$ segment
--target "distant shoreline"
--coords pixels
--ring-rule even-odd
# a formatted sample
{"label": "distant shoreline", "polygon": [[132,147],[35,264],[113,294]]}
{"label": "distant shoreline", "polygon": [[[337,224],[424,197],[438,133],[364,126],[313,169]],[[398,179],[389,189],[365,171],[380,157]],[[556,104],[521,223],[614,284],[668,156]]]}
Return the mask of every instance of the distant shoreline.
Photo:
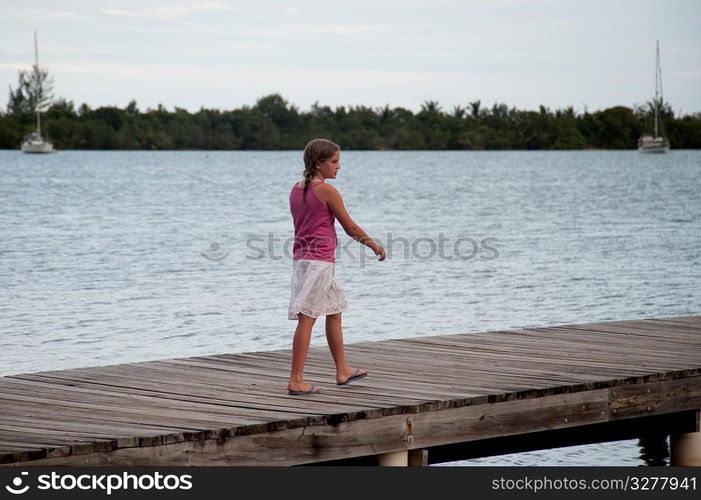
{"label": "distant shoreline", "polygon": [[[404,152],[408,153],[419,152],[461,152],[470,153],[493,152],[517,152],[522,153],[551,152],[555,153],[570,152],[632,152],[637,153],[637,148],[619,149],[587,148],[582,149],[543,149],[539,150],[533,149],[486,149],[478,150],[456,149],[418,149],[414,150],[404,149],[400,150],[378,149],[343,149],[343,151],[352,152],[375,152],[379,153],[384,152],[391,153]],[[170,152],[231,153],[235,152],[246,153],[261,153],[302,152],[303,148],[298,149],[268,149],[228,150],[222,149],[218,150],[206,149],[162,149],[158,150],[150,149],[68,149],[58,150],[53,153],[66,152],[151,152],[155,153]],[[672,148],[669,152],[678,151],[695,151],[701,149],[701,148]],[[0,148],[0,152],[8,152],[12,151],[21,152],[20,148]]]}
{"label": "distant shoreline", "polygon": [[[73,102],[58,99],[42,115],[42,133],[47,136],[58,150],[168,150],[186,151],[249,150],[260,151],[301,150],[310,139],[321,136],[332,139],[347,150],[634,150],[641,135],[651,132],[654,114],[650,106],[633,108],[618,106],[599,111],[579,113],[571,107],[554,110],[541,106],[539,110],[520,110],[500,103],[484,108],[479,100],[445,111],[437,101],[424,101],[419,112],[399,107],[340,106],[333,108],[316,104],[308,111],[301,111],[277,93],[258,99],[255,105],[232,110],[202,109],[194,113],[178,108],[170,111],[161,106],[141,112],[134,100],[124,108],[104,107],[93,109],[84,104],[76,108]],[[661,105],[661,134],[669,138],[673,149],[701,149],[701,112],[676,118],[669,103]],[[23,137],[35,129],[35,114],[21,107],[12,112],[0,113],[0,149],[18,148]]]}

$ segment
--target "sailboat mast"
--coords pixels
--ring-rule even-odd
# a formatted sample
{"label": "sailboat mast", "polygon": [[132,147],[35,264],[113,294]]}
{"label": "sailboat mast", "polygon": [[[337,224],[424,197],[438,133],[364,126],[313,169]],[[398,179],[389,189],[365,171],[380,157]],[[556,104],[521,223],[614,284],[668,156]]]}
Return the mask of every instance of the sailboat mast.
{"label": "sailboat mast", "polygon": [[661,60],[659,54],[659,40],[657,43],[657,58],[658,74],[659,78],[660,100],[660,104],[664,103],[663,93],[663,89],[661,73],[662,72],[661,67]]}
{"label": "sailboat mast", "polygon": [[656,51],[656,72],[655,79],[656,85],[655,96],[655,100],[654,133],[654,137],[658,137],[658,113],[660,102],[659,98],[660,76],[660,69],[659,46],[659,40],[657,40]]}
{"label": "sailboat mast", "polygon": [[[37,35],[35,29],[34,34],[35,63],[34,69],[35,75],[35,85],[38,81],[39,71],[38,52]],[[38,92],[36,92],[35,98],[37,99],[37,102],[35,103],[37,119],[37,133],[40,138],[41,136],[41,132],[40,113],[38,99]],[[39,90],[37,89],[34,90],[37,91]]]}
{"label": "sailboat mast", "polygon": [[34,39],[35,59],[35,64],[38,68],[39,63],[38,62],[38,52],[37,35],[35,30],[34,32]]}

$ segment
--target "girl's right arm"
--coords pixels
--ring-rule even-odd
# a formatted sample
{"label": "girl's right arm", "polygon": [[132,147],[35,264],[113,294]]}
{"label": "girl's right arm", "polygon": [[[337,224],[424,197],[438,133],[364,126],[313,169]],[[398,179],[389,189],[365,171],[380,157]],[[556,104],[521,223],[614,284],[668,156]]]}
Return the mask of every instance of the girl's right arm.
{"label": "girl's right arm", "polygon": [[345,231],[350,237],[369,247],[375,254],[379,256],[379,261],[385,261],[386,255],[385,249],[371,238],[367,234],[361,227],[352,220],[345,207],[342,197],[336,188],[329,184],[324,183],[316,189],[323,192],[323,197],[326,201],[330,209]]}

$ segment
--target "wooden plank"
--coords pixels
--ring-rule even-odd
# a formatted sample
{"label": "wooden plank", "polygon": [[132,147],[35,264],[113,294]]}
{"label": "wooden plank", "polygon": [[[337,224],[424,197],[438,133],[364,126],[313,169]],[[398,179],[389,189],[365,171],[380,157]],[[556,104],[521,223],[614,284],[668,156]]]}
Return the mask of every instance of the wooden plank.
{"label": "wooden plank", "polygon": [[686,326],[697,330],[701,328],[698,316],[690,316],[688,317],[682,317],[660,318],[650,318],[642,320],[643,322],[650,323],[672,324],[673,325]]}
{"label": "wooden plank", "polygon": [[[350,404],[343,398],[333,398],[332,395],[344,395],[348,393],[347,388],[338,388],[334,385],[330,392],[328,387],[324,386],[325,390],[320,396],[312,399],[308,398],[304,398],[296,400],[287,396],[286,391],[281,387],[271,390],[255,389],[243,394],[249,394],[252,398],[260,400],[261,396],[269,396],[276,399],[280,398],[289,401],[295,401],[295,403],[306,407],[315,408],[319,408],[319,403],[323,404],[323,409],[328,410],[328,404],[331,402],[339,404],[344,406]],[[392,398],[394,401],[387,401],[378,405],[383,406],[389,404],[397,404],[396,398]],[[140,384],[144,376],[135,376],[134,384]],[[432,389],[429,394],[433,395]],[[231,381],[228,381],[229,385],[231,385]]]}
{"label": "wooden plank", "polygon": [[[285,390],[281,388],[273,393],[259,389],[258,395],[254,392],[243,394],[232,392],[227,393],[221,392],[222,396],[226,395],[229,399],[229,405],[242,409],[237,413],[243,413],[245,408],[250,408],[255,415],[265,415],[273,412],[259,410],[267,410],[273,401],[287,401],[290,410],[294,409],[292,405],[296,404],[300,407],[294,410],[309,409],[301,412],[309,415],[317,415],[330,412],[342,412],[350,410],[354,411],[358,410],[358,405],[338,398],[343,393],[342,389],[336,388],[329,390],[325,387],[324,394],[314,398],[314,401],[309,401],[302,398],[288,396]],[[104,380],[100,383],[107,385],[118,383],[126,385],[130,389],[141,386],[149,386],[149,383],[143,383],[139,377],[127,381],[115,380],[110,381]],[[388,406],[386,404],[373,404],[368,400],[364,405],[364,411],[369,411],[373,408]],[[190,392],[201,392],[195,384]],[[85,380],[90,380],[90,377],[79,377]],[[396,399],[391,403],[396,404]],[[287,411],[289,408],[281,408]]]}
{"label": "wooden plank", "polygon": [[[510,353],[504,350],[498,351],[493,349],[487,350],[481,350],[473,349],[471,353],[457,353],[452,357],[444,356],[434,353],[435,358],[434,363],[444,366],[447,362],[452,365],[459,361],[463,364],[478,362],[485,364],[488,359],[522,361],[527,360],[550,363],[555,363],[561,365],[566,362],[570,363],[579,361],[593,368],[597,367],[618,366],[620,370],[627,364],[635,365],[641,361],[630,355],[619,355],[611,354],[608,363],[602,355],[594,356],[585,356],[581,353],[576,356],[570,354],[565,351],[558,351],[556,356],[539,353],[526,353],[520,350]],[[407,354],[400,348],[383,350],[378,348],[374,350],[373,356],[378,357],[384,355],[388,359],[412,360],[417,362],[422,358]],[[568,373],[560,368],[560,374]],[[673,369],[679,364],[668,366]],[[616,359],[620,363],[614,365]],[[461,365],[456,364],[456,369]],[[625,361],[627,357],[631,361]]]}
{"label": "wooden plank", "polygon": [[79,454],[91,453],[96,451],[100,452],[111,451],[117,448],[117,441],[114,439],[102,439],[81,437],[63,438],[55,435],[51,435],[34,433],[27,433],[15,431],[3,431],[2,438],[4,443],[14,442],[18,445],[34,446],[35,445],[44,448],[54,448],[59,447],[66,448],[70,448],[70,453]]}
{"label": "wooden plank", "polygon": [[230,402],[215,403],[202,401],[198,402],[185,401],[168,398],[159,398],[129,394],[90,393],[82,392],[78,393],[63,389],[52,389],[44,387],[33,386],[31,391],[21,387],[14,387],[7,383],[1,393],[5,395],[35,397],[62,402],[75,402],[81,404],[89,403],[107,408],[136,406],[142,410],[149,409],[166,414],[170,412],[189,412],[194,411],[211,415],[242,416],[250,416],[274,419],[281,418],[299,418],[305,414],[290,411],[256,410],[245,409],[234,405]]}
{"label": "wooden plank", "polygon": [[[629,342],[634,339],[640,347],[646,344],[657,345],[666,345],[670,348],[674,347],[674,343],[659,337],[650,338],[628,337],[621,333],[604,331],[598,332],[574,328],[559,327],[551,328],[546,332],[524,331],[515,336],[502,334],[489,339],[476,339],[469,335],[450,337],[421,337],[398,342],[394,345],[408,344],[417,342],[430,343],[442,343],[453,346],[457,349],[473,351],[504,352],[508,350],[543,356],[553,352],[570,351],[573,347],[577,347],[577,352],[571,354],[606,354],[607,349],[615,347],[619,350],[635,346]],[[686,348],[691,343],[687,342],[679,346],[677,350]],[[699,345],[695,341],[692,345]],[[616,341],[619,345],[615,346]]]}
{"label": "wooden plank", "polygon": [[[684,355],[690,345],[698,345],[698,340],[693,343],[686,343],[676,346],[669,341],[656,337],[652,340],[624,336],[623,334],[611,332],[592,332],[588,330],[558,328],[549,329],[546,335],[539,335],[531,330],[525,331],[517,338],[507,338],[500,336],[488,342],[475,341],[469,337],[444,339],[423,338],[411,339],[406,343],[427,342],[452,344],[456,349],[461,349],[477,352],[483,351],[501,353],[511,352],[537,355],[544,358],[551,353],[564,352],[581,356],[593,355],[597,357],[602,355],[606,356],[611,351],[618,353],[629,354],[631,348],[640,349],[641,354],[646,354],[648,350],[663,346]],[[540,344],[547,344],[546,348]]]}
{"label": "wooden plank", "polygon": [[639,344],[643,345],[647,344],[652,345],[663,345],[669,348],[683,349],[685,346],[698,345],[698,341],[697,334],[689,334],[682,337],[678,335],[672,336],[670,331],[664,332],[655,331],[650,328],[642,328],[635,330],[624,327],[615,327],[607,325],[600,325],[587,328],[571,327],[562,327],[563,331],[579,332],[586,333],[594,337],[602,339],[602,342],[611,344],[617,339],[621,341],[629,340],[631,347],[635,347]]}
{"label": "wooden plank", "polygon": [[61,460],[47,459],[34,461],[31,465],[106,465],[109,458],[115,463],[133,466],[151,465],[155,461],[176,465],[201,466],[302,464],[433,446],[443,443],[481,439],[491,436],[515,434],[534,428],[560,428],[605,421],[608,415],[608,390],[601,390],[574,395],[570,394],[546,397],[541,400],[527,400],[513,401],[484,406],[474,406],[410,415],[405,414],[375,419],[343,422],[335,426],[325,425],[243,436],[234,436],[224,441],[209,440],[199,444],[181,443],[160,447],[156,450],[141,448],[122,449],[109,453],[94,453],[74,461],[69,457]]}
{"label": "wooden plank", "polygon": [[[207,419],[197,420],[193,418],[186,419],[169,416],[164,416],[160,418],[153,416],[146,419],[132,414],[116,413],[92,410],[89,416],[94,420],[101,420],[107,422],[118,422],[125,423],[132,422],[140,424],[146,421],[155,425],[159,423],[171,427],[177,427],[181,426],[190,429],[192,433],[196,433],[203,429],[220,428],[235,428],[258,423],[267,425],[268,421],[262,420],[250,422],[230,421],[217,421],[217,419]],[[75,406],[73,411],[67,410],[63,407],[56,406],[49,412],[44,413],[37,410],[32,410],[32,403],[14,401],[13,404],[19,406],[20,413],[31,409],[34,414],[44,418],[51,418],[54,411],[59,419],[75,422],[79,422],[84,418],[85,410]],[[178,440],[186,439],[182,433],[162,432],[155,436],[160,440],[165,436],[176,435],[172,438]]]}
{"label": "wooden plank", "polygon": [[[684,330],[683,335],[675,329],[664,328],[664,329],[645,323],[637,327],[625,326],[614,326],[607,324],[603,324],[587,326],[561,326],[523,330],[526,335],[537,331],[540,335],[549,337],[556,341],[570,341],[578,338],[576,334],[580,334],[580,338],[591,341],[595,339],[599,342],[593,345],[628,342],[634,340],[640,344],[658,344],[663,343],[671,347],[680,347],[691,343],[695,343],[699,340]],[[568,334],[563,336],[557,334],[562,333]]]}
{"label": "wooden plank", "polygon": [[234,397],[235,392],[226,392],[214,390],[208,391],[202,388],[192,389],[179,389],[173,385],[170,392],[155,391],[136,387],[122,387],[111,385],[103,385],[88,381],[79,381],[75,379],[66,379],[46,378],[31,376],[24,376],[20,378],[0,380],[0,393],[4,385],[13,384],[19,387],[27,386],[28,390],[35,386],[50,391],[54,390],[58,392],[67,391],[82,394],[126,395],[141,401],[168,399],[185,402],[194,403],[222,404],[233,405],[240,403],[238,406],[255,410],[271,410],[302,414],[316,414],[316,412],[294,406],[293,400],[288,400],[285,405],[281,404],[259,404],[255,398],[245,400]]}
{"label": "wooden plank", "polygon": [[[186,376],[175,374],[151,368],[141,368],[137,369],[123,370],[119,373],[108,371],[104,371],[97,375],[84,370],[74,370],[70,375],[65,375],[66,379],[77,379],[105,385],[128,387],[156,387],[161,386],[165,391],[167,379],[172,384],[176,383],[181,387],[196,391],[205,390],[215,390],[221,393],[235,393],[241,398],[246,398],[250,401],[261,401],[262,396],[268,397],[268,401],[281,404],[284,402],[294,407],[301,407],[317,408],[320,401],[324,403],[324,408],[328,409],[328,403],[333,403],[343,406],[347,404],[341,399],[334,400],[331,394],[327,391],[312,400],[308,398],[299,399],[288,396],[285,388],[287,380],[275,387],[269,384],[259,383],[254,386],[248,386],[248,382],[221,376],[210,376],[207,380],[189,370]],[[181,367],[179,373],[184,373]],[[182,380],[187,377],[187,381]]]}
{"label": "wooden plank", "polygon": [[[284,459],[271,457],[274,442],[290,451],[298,463],[358,456],[343,454],[344,443],[353,452],[376,453],[396,437],[397,428],[386,428],[394,420],[413,414],[412,427],[432,429],[430,438],[412,429],[412,446],[433,446],[456,439],[482,439],[492,431],[520,433],[600,419],[634,418],[701,407],[701,317],[682,317],[581,324],[348,344],[345,351],[354,364],[370,370],[370,376],[347,387],[336,387],[334,365],[326,348],[311,348],[305,372],[309,381],[322,381],[323,393],[312,397],[290,397],[285,390],[290,364],[290,350],[257,353],[225,354],[18,375],[0,378],[0,462],[38,459],[83,465],[98,457],[122,457],[134,463],[172,456],[174,463],[229,464],[254,460],[255,449],[264,454],[256,464]],[[460,423],[457,432],[444,417],[454,411],[456,415],[482,416],[480,421]],[[606,401],[587,399],[606,394]],[[229,450],[228,441],[238,443]]]}
{"label": "wooden plank", "polygon": [[109,439],[114,439],[118,441],[118,447],[138,446],[146,440],[147,441],[157,435],[164,436],[185,435],[192,434],[194,439],[204,438],[211,434],[207,434],[203,431],[193,431],[181,430],[163,427],[159,428],[147,428],[136,425],[131,426],[123,424],[113,423],[98,424],[87,422],[50,420],[46,419],[40,420],[25,419],[17,416],[8,416],[0,420],[0,435],[5,435],[9,432],[16,431],[30,433],[80,437],[90,439],[94,438]]}
{"label": "wooden plank", "polygon": [[610,404],[612,411],[613,418],[627,418],[665,413],[671,413],[690,409],[701,408],[701,376],[652,383],[617,387],[611,389]]}
{"label": "wooden plank", "polygon": [[0,447],[6,448],[11,451],[20,450],[20,449],[29,450],[38,450],[42,449],[41,446],[35,445],[28,443],[19,443],[14,441],[4,440],[0,439]]}
{"label": "wooden plank", "polygon": [[[480,382],[494,378],[490,375],[485,375],[480,373],[484,370],[488,370],[490,366],[494,366],[494,362],[479,367],[476,372],[468,372],[468,376],[476,376]],[[608,369],[605,374],[606,378],[610,378],[614,373],[632,375],[641,375],[650,371],[646,370],[633,370],[627,369],[612,373]],[[397,368],[401,368],[401,362],[405,360],[404,356],[400,358],[402,361],[393,361],[399,356],[388,353],[387,358],[385,362],[387,366],[393,366]],[[564,359],[560,361],[560,367],[570,367],[569,370],[582,369],[579,364],[572,361]],[[490,359],[494,361],[505,358],[497,354],[492,355],[484,355],[485,359]],[[596,381],[604,377],[594,372],[592,379]],[[523,357],[508,358],[514,362],[523,362]],[[460,370],[452,366],[446,366],[446,371]],[[532,362],[535,367],[542,361],[536,360]],[[502,377],[498,380],[504,380]],[[597,366],[601,366],[600,362]],[[418,361],[413,362],[418,364]]]}
{"label": "wooden plank", "polygon": [[6,466],[21,463],[25,464],[37,460],[42,459],[47,457],[47,451],[43,449],[10,449],[6,450],[0,451],[0,466]]}
{"label": "wooden plank", "polygon": [[[470,362],[470,360],[482,358],[483,363],[488,360],[507,360],[518,361],[529,360],[533,363],[542,363],[546,366],[559,366],[562,372],[567,373],[569,370],[562,368],[572,365],[573,369],[585,367],[591,370],[606,372],[614,369],[625,372],[633,370],[643,362],[658,364],[660,369],[670,370],[689,365],[691,363],[659,363],[659,356],[652,357],[652,351],[647,358],[635,357],[629,355],[613,353],[606,357],[599,355],[588,355],[581,353],[576,355],[561,351],[555,354],[548,355],[541,353],[519,353],[515,350],[512,354],[502,351],[498,351],[494,349],[484,350],[473,349],[473,353],[465,356],[465,362]],[[421,342],[420,339],[412,342]]]}

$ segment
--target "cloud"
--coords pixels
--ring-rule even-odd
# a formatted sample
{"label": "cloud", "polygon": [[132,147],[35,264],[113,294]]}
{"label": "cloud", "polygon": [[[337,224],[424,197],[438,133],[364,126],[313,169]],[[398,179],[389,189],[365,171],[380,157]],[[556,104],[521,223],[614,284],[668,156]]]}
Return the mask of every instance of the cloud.
{"label": "cloud", "polygon": [[329,34],[346,35],[362,35],[370,33],[381,33],[388,32],[393,29],[391,26],[383,25],[323,25],[321,26],[315,26],[311,28],[312,32]]}
{"label": "cloud", "polygon": [[160,7],[138,10],[112,9],[102,9],[101,12],[107,15],[119,17],[142,18],[153,19],[170,20],[192,12],[192,10],[186,7],[178,6],[172,6],[170,7]]}
{"label": "cloud", "polygon": [[182,4],[178,4],[147,8],[143,9],[101,9],[102,13],[110,16],[123,17],[152,19],[167,20],[172,20],[190,14],[198,12],[213,11],[222,11],[233,10],[231,7],[221,2],[197,2],[199,3]]}
{"label": "cloud", "polygon": [[201,2],[189,4],[191,8],[195,10],[206,11],[226,11],[233,10],[233,8],[226,4],[221,2]]}
{"label": "cloud", "polygon": [[[21,70],[26,70],[30,68],[30,64],[26,62],[8,62],[4,63],[0,63],[0,72],[4,73],[6,71],[8,75],[13,74]],[[12,84],[14,87],[14,82]]]}

